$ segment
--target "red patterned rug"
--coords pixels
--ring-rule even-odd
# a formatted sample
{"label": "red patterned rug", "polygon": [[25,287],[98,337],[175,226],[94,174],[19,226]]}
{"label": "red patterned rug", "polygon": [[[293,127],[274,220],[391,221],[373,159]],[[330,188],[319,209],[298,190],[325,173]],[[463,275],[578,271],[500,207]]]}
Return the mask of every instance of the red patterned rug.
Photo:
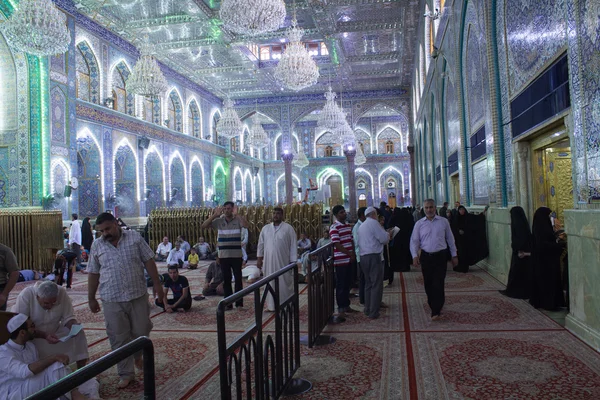
{"label": "red patterned rug", "polygon": [[[452,271],[448,271],[445,281],[445,291],[496,291],[506,288],[495,279],[485,272],[479,269],[477,269],[465,274]],[[406,288],[407,292],[419,292],[424,293],[424,282],[422,274],[419,270],[414,272],[403,273],[406,284]]]}

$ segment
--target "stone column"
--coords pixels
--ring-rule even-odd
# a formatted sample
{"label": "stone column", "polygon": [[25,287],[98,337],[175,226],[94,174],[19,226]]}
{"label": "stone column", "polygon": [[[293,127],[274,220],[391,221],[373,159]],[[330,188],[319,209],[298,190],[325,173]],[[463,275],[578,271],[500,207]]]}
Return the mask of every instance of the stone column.
{"label": "stone column", "polygon": [[293,185],[292,168],[293,154],[289,152],[282,154],[282,158],[284,162],[285,174],[285,186],[286,200],[286,204],[293,204],[294,196],[294,192],[293,194],[294,189]]}
{"label": "stone column", "polygon": [[228,176],[229,180],[227,186],[227,197],[224,201],[232,201],[235,203],[236,199],[235,198],[235,187],[234,164],[234,157],[231,151],[230,143],[226,148],[226,158],[229,164],[228,167]]}
{"label": "stone column", "polygon": [[410,191],[411,203],[413,206],[415,203],[415,195],[416,191],[415,178],[415,158],[414,149],[415,151],[414,145],[413,145],[406,146],[410,156],[410,166],[411,176],[410,183],[411,187]]}
{"label": "stone column", "polygon": [[522,142],[517,142],[515,145],[515,150],[517,157],[517,177],[518,187],[516,200],[518,205],[520,205],[530,217],[533,215],[533,204],[530,200],[530,194],[532,193],[529,189],[528,171],[529,171],[531,167],[529,162],[530,148],[529,144]]}
{"label": "stone column", "polygon": [[347,161],[348,177],[347,179],[349,191],[349,216],[350,221],[357,221],[357,200],[356,195],[355,172],[355,162],[356,150],[354,149],[352,150],[345,150],[344,153],[346,157]]}

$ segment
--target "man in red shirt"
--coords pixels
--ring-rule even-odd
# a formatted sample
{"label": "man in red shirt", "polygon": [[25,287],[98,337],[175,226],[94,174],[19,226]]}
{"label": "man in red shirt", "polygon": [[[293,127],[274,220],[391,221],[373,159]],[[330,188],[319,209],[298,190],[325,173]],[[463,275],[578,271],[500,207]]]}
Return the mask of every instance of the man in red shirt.
{"label": "man in red shirt", "polygon": [[334,263],[336,274],[336,299],[338,307],[338,313],[342,316],[347,312],[358,312],[351,308],[349,296],[351,284],[352,271],[351,267],[356,260],[352,232],[352,227],[346,223],[347,215],[343,205],[337,205],[331,210],[337,221],[330,226],[330,236],[331,240],[334,245]]}

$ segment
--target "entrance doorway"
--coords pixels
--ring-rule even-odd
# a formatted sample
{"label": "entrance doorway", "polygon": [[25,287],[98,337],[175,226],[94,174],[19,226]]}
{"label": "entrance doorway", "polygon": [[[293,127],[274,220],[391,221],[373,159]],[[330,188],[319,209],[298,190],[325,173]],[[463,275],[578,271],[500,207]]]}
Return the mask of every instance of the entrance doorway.
{"label": "entrance doorway", "polygon": [[367,207],[367,199],[365,194],[360,194],[359,197],[358,202],[358,206],[359,208],[363,207]]}
{"label": "entrance doorway", "polygon": [[327,179],[326,184],[330,186],[331,193],[330,202],[330,207],[334,207],[336,205],[342,205],[344,204],[343,200],[343,196],[342,185],[341,177],[337,175],[334,175]]}
{"label": "entrance doorway", "polygon": [[396,208],[396,204],[397,204],[396,200],[396,196],[395,192],[390,192],[388,195],[388,202],[387,202],[390,208],[392,209]]}
{"label": "entrance doorway", "polygon": [[564,126],[531,142],[533,171],[534,211],[541,207],[548,207],[554,212],[559,220],[564,223],[564,210],[572,208],[573,202],[572,165],[570,143]]}
{"label": "entrance doorway", "polygon": [[452,176],[451,177],[451,187],[452,197],[451,204],[453,205],[455,202],[460,201],[460,186],[459,175],[458,173]]}

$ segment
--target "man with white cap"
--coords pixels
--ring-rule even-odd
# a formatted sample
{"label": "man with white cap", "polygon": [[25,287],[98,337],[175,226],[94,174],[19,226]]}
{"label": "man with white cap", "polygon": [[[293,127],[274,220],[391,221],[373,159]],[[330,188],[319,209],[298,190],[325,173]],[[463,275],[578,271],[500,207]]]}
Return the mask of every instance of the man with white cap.
{"label": "man with white cap", "polygon": [[[69,360],[68,356],[64,354],[55,354],[39,360],[38,352],[32,341],[35,336],[35,325],[26,314],[17,314],[8,321],[7,328],[10,335],[9,341],[0,347],[0,400],[20,400],[32,395],[63,378],[71,372],[68,368]],[[78,389],[74,389],[68,394],[60,399],[87,399]]]}
{"label": "man with white cap", "polygon": [[360,225],[358,232],[359,233],[358,240],[360,255],[360,264],[365,280],[365,288],[364,293],[365,302],[364,313],[371,319],[377,319],[380,315],[379,311],[381,304],[383,292],[383,276],[384,272],[383,253],[383,246],[389,242],[390,238],[390,234],[383,229],[378,220],[377,210],[373,207],[368,207],[365,211],[366,220]]}

